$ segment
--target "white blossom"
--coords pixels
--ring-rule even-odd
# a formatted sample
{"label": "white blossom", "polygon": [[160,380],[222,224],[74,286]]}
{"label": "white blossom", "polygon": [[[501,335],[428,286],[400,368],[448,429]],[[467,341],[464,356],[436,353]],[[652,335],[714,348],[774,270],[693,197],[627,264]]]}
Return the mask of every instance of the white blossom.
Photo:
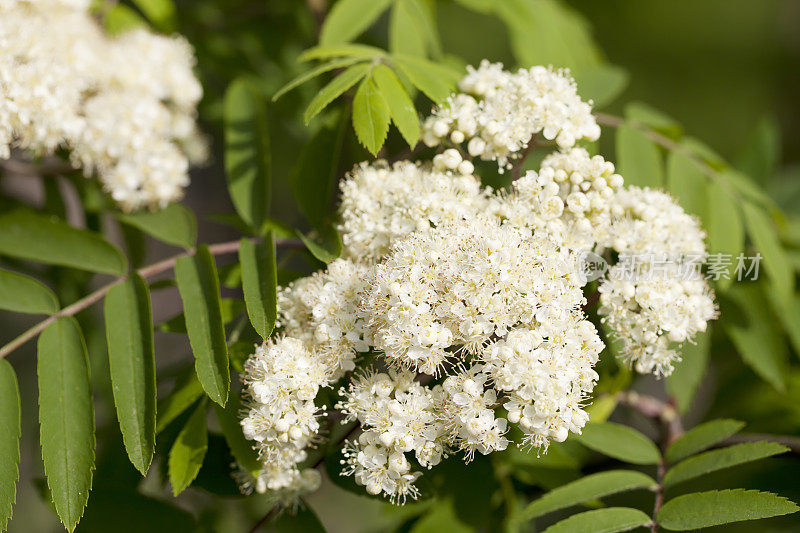
{"label": "white blossom", "polygon": [[241,422],[245,437],[254,442],[263,466],[255,482],[256,491],[263,492],[268,489],[275,492],[288,504],[300,493],[316,489],[319,485],[319,477],[308,471],[300,470],[298,465],[307,458],[306,448],[314,441],[320,428],[318,419],[320,407],[315,406],[314,401],[320,388],[329,384],[332,371],[318,355],[300,340],[286,337],[256,347],[256,351],[246,362],[244,376],[248,406],[246,415]]}
{"label": "white blossom", "polygon": [[[486,160],[497,160],[502,168],[539,133],[547,140],[555,140],[560,147],[572,147],[578,139],[597,140],[600,130],[591,112],[591,104],[581,101],[574,81],[568,71],[536,66],[513,73],[503,70],[502,64],[484,60],[478,69],[468,67],[468,75],[459,83],[460,92],[449,97],[446,103],[436,109],[423,125],[423,141],[430,146],[441,144],[445,139],[460,145],[465,142],[468,155]],[[456,155],[446,156],[449,163],[454,163]]]}
{"label": "white blossom", "polygon": [[634,364],[638,372],[669,376],[680,357],[677,347],[685,341],[691,341],[698,332],[705,332],[708,322],[717,316],[713,293],[699,270],[700,263],[706,258],[705,236],[696,218],[689,215],[666,193],[646,188],[630,187],[617,192],[613,208],[614,216],[606,244],[620,254],[620,261],[612,267],[600,286],[600,313],[621,345],[622,356]]}
{"label": "white blossom", "polygon": [[0,3],[0,158],[10,158],[12,149],[28,150],[36,155],[53,154],[59,147],[69,150],[71,164],[88,175],[96,174],[112,197],[125,210],[162,207],[180,198],[189,181],[189,161],[205,158],[205,147],[195,128],[195,108],[202,95],[202,90],[192,71],[194,61],[193,50],[183,38],[158,36],[142,29],[133,30],[116,38],[107,37],[88,11],[88,2],[79,0],[50,0],[44,1],[4,0]]}
{"label": "white blossom", "polygon": [[341,223],[339,227],[344,245],[344,256],[369,261],[375,261],[388,252],[393,242],[415,231],[447,222],[471,218],[485,209],[486,195],[481,188],[479,180],[474,175],[450,175],[407,161],[398,162],[391,166],[381,160],[373,164],[360,164],[341,184],[342,198],[340,207]]}
{"label": "white blossom", "polygon": [[[705,259],[704,235],[697,221],[664,192],[625,186],[611,162],[573,145],[578,138],[596,139],[599,133],[589,105],[578,98],[573,80],[564,72],[538,67],[512,74],[484,61],[479,69],[470,69],[457,94],[425,121],[425,141],[441,148],[430,163],[409,162],[361,164],[341,182],[340,229],[344,245],[343,258],[331,262],[326,269],[281,288],[278,297],[280,339],[256,350],[244,372],[252,407],[243,422],[246,436],[256,441],[264,463],[259,490],[272,490],[294,499],[305,487],[299,466],[320,428],[313,396],[339,379],[336,405],[344,424],[358,424],[361,433],[345,443],[341,465],[368,494],[382,494],[395,503],[419,497],[418,478],[450,455],[471,458],[508,448],[510,425],[517,425],[524,435],[518,445],[546,452],[548,445],[580,432],[589,419],[585,409],[599,375],[593,369],[605,345],[584,311],[586,280],[577,257],[588,250],[616,262],[599,285],[600,313],[610,334],[618,339],[624,356],[638,371],[666,375],[679,357],[680,343],[689,342],[716,316],[713,295],[690,255],[700,263]],[[562,146],[504,191],[481,186],[470,158],[497,159],[502,166],[518,155],[538,134]],[[628,258],[648,253],[661,262],[628,268]]]}

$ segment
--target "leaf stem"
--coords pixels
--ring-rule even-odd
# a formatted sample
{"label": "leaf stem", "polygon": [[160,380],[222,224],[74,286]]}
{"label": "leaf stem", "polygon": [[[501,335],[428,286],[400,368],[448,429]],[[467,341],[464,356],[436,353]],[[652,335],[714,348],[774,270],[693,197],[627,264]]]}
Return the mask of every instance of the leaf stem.
{"label": "leaf stem", "polygon": [[[35,325],[5,345],[0,350],[0,360],[42,332],[53,322],[64,317],[72,316],[101,300],[112,287],[122,283],[128,279],[128,275],[126,274],[101,287],[83,298],[64,308]],[[196,251],[195,249],[173,256],[137,270],[138,274],[145,279],[165,271],[171,270],[179,258],[194,255]],[[208,249],[213,256],[230,254],[238,251],[240,244],[240,240],[211,244]],[[304,247],[301,241],[293,239],[275,239],[276,248],[300,248]]]}

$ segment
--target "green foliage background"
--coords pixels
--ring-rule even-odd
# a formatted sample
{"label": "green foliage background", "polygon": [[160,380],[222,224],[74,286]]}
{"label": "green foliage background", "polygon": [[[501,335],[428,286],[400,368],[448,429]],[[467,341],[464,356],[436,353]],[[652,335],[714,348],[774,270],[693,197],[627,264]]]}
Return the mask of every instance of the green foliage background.
{"label": "green foliage background", "polygon": [[[117,4],[98,3],[98,14],[114,32],[141,22],[166,33],[181,32],[197,48],[197,72],[205,89],[199,120],[211,139],[214,157],[209,167],[195,170],[185,203],[198,217],[179,205],[155,214],[123,215],[108,205],[90,181],[77,177],[62,178],[60,187],[81,200],[76,211],[85,226],[123,247],[131,266],[147,265],[197,243],[228,241],[270,230],[278,240],[309,234],[312,254],[290,250],[275,273],[269,245],[220,259],[218,273],[210,273],[202,253],[178,266],[176,291],[168,274],[160,287],[151,285],[157,371],[158,420],[126,423],[157,430],[157,436],[123,444],[114,408],[113,365],[125,355],[106,353],[106,329],[99,306],[77,314],[89,361],[98,447],[92,493],[78,531],[203,531],[247,531],[270,507],[263,497],[241,497],[229,473],[232,460],[248,465],[230,430],[235,408],[200,399],[213,383],[224,383],[211,400],[226,397],[228,364],[193,342],[201,336],[210,347],[227,342],[233,377],[230,398],[238,391],[236,373],[256,338],[271,329],[270,317],[251,309],[269,309],[274,298],[268,287],[319,267],[331,250],[327,232],[335,182],[356,163],[373,157],[361,144],[349,120],[364,121],[374,108],[339,98],[306,126],[303,116],[307,106],[334,76],[329,71],[273,101],[268,98],[311,66],[296,59],[305,50],[316,45],[324,0],[134,0]],[[685,427],[720,418],[740,419],[748,432],[800,437],[800,301],[793,288],[800,265],[800,120],[800,22],[800,6],[791,0],[642,2],[634,0],[416,0],[434,9],[438,39],[418,24],[413,34],[385,13],[357,39],[361,43],[429,57],[444,72],[487,58],[510,66],[541,63],[572,67],[581,88],[600,102],[599,111],[633,119],[675,142],[700,139],[708,146],[684,145],[717,172],[740,171],[743,181],[722,181],[759,209],[744,216],[749,235],[746,248],[764,253],[765,280],[748,286],[718,287],[722,317],[666,386],[679,401]],[[307,503],[328,531],[461,531],[530,528],[535,514],[539,530],[577,511],[553,504],[557,500],[599,506],[651,509],[653,496],[647,489],[659,454],[647,445],[621,452],[590,431],[581,439],[571,439],[539,459],[513,451],[498,457],[476,459],[468,468],[450,460],[428,476],[439,501],[398,507],[351,493],[328,481]],[[9,532],[62,531],[45,482],[38,431],[36,344],[31,341],[7,357],[18,378],[22,412],[21,479]],[[671,468],[667,498],[716,489],[759,489],[800,501],[800,455],[779,449],[740,444],[703,453],[724,452],[735,457],[696,455],[691,461],[761,461],[676,482],[681,470]],[[112,275],[127,271],[126,261],[95,236],[77,244],[85,253],[53,258],[57,246],[42,246],[45,267],[20,261],[13,231],[0,235],[0,267],[34,275],[53,289],[63,308],[99,284],[83,268]],[[686,208],[706,209],[708,191],[695,186],[704,172],[632,131],[606,127],[598,149],[619,165],[652,170],[655,161]],[[612,419],[658,440],[660,425],[625,406],[617,406],[613,394],[627,386],[665,398],[664,382],[634,377],[605,358],[594,417],[613,412]],[[64,220],[68,211],[75,217],[75,202],[64,202],[50,181],[25,183],[0,176],[0,225],[22,203]],[[592,498],[569,499],[569,494],[550,492],[551,512],[527,508],[523,526],[510,519],[526,505],[548,491],[580,478],[597,483]],[[131,319],[114,325],[136,324],[130,352],[148,358],[148,313],[138,300]],[[39,318],[3,311],[0,344],[10,341]],[[226,328],[192,335],[192,316],[180,317],[181,300]],[[718,492],[692,499],[707,507],[724,507],[726,498],[739,505],[753,494]],[[403,154],[413,133],[391,127],[383,154]],[[53,313],[49,292],[28,288],[25,294],[39,296],[15,311]],[[73,331],[72,321],[58,321],[38,348],[51,348],[47,361],[62,357],[52,336]],[[314,530],[314,515],[304,514],[273,524],[280,531]],[[763,531],[792,531],[800,527],[795,514],[759,522]],[[427,114],[436,87],[411,91],[418,111]],[[649,160],[626,159],[622,145],[638,143],[656,155]],[[58,240],[83,237],[44,224],[39,234]],[[137,302],[136,280],[119,287],[114,296]],[[192,368],[192,353],[206,353],[199,383]],[[224,149],[243,140],[250,149],[233,160]],[[191,483],[191,488],[171,501],[167,479],[176,487]],[[620,518],[605,508],[588,523]],[[644,102],[673,118],[667,119],[631,102]],[[387,116],[402,123],[392,109],[377,112],[378,124]],[[609,483],[632,491],[616,495],[602,489]],[[749,531],[753,524],[723,525],[726,531]],[[262,191],[258,206],[248,202],[253,190]],[[667,462],[676,463],[681,452],[668,449]],[[156,457],[144,482],[135,468],[145,469]],[[213,410],[207,430],[199,414]],[[375,152],[383,142],[360,139]],[[584,477],[601,473],[622,476],[608,479]],[[405,2],[373,2],[394,9]],[[680,512],[664,521],[679,526]],[[709,346],[708,365],[698,364]],[[676,181],[695,172],[695,181]],[[52,494],[57,507],[66,497]],[[749,183],[768,191],[764,198]],[[38,223],[25,218],[28,231]]]}

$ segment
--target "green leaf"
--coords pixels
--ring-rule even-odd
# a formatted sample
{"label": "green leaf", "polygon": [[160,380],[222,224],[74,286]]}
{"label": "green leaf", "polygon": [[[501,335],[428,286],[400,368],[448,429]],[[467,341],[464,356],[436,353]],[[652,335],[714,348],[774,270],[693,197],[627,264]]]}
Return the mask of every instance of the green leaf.
{"label": "green leaf", "polygon": [[21,411],[19,391],[16,376],[12,367],[5,359],[0,359],[0,531],[5,531],[8,521],[12,515],[14,503],[16,499],[16,484],[19,478],[19,467],[20,455],[19,442],[21,434]]}
{"label": "green leaf", "polygon": [[435,103],[443,102],[452,92],[455,88],[459,75],[442,66],[422,58],[401,54],[394,54],[390,58],[408,78],[410,82],[424,93],[430,99]]}
{"label": "green leaf", "polygon": [[279,89],[272,97],[272,102],[276,101],[282,96],[293,89],[322,74],[333,70],[346,67],[365,59],[361,57],[348,57],[340,59],[333,60],[318,66],[298,76]]}
{"label": "green leaf", "polygon": [[342,242],[341,237],[332,225],[328,224],[319,229],[319,233],[315,239],[298,231],[297,234],[307,248],[315,258],[325,263],[329,263],[335,260],[341,255],[342,247]]}
{"label": "green leaf", "polygon": [[179,376],[171,392],[157,404],[157,414],[156,433],[159,433],[197,401],[203,394],[203,388],[198,379],[194,368],[189,368],[187,371]]}
{"label": "green leaf", "polygon": [[678,151],[671,151],[667,159],[667,167],[666,188],[678,201],[681,206],[689,213],[697,216],[704,220],[707,218],[706,207],[708,203],[707,192],[708,179],[697,162]]}
{"label": "green leaf", "polygon": [[171,33],[176,30],[177,22],[177,13],[176,8],[172,0],[133,0],[133,2],[152,23],[158,29],[166,33]]}
{"label": "green leaf", "polygon": [[169,453],[168,466],[168,474],[174,496],[180,494],[195,479],[201,468],[208,448],[208,434],[206,422],[206,402],[202,401],[197,407],[180,432]]}
{"label": "green leaf", "polygon": [[67,530],[72,531],[82,516],[91,489],[95,455],[95,430],[93,406],[90,385],[87,349],[77,322],[71,316],[57,320],[48,326],[39,337],[37,361],[39,392],[39,417],[42,454],[47,482],[57,513]]}
{"label": "green leaf", "polygon": [[760,377],[769,383],[778,391],[782,391],[786,388],[784,383],[787,354],[787,348],[781,334],[780,323],[773,315],[769,303],[756,283],[739,282],[733,285],[725,294],[726,299],[736,307],[725,306],[726,317],[720,322],[745,363],[751,367]]}
{"label": "green leaf", "polygon": [[771,210],[776,208],[776,203],[762,188],[757,185],[748,177],[733,169],[727,168],[723,168],[720,172],[720,177],[728,184],[732,187],[744,198],[762,206],[763,208]]}
{"label": "green leaf", "polygon": [[36,280],[27,276],[6,270],[0,269],[0,309],[21,313],[40,314],[52,314],[58,311],[59,305],[57,297],[47,286]]}
{"label": "green leaf", "polygon": [[703,423],[688,431],[682,436],[668,447],[665,453],[666,460],[670,463],[674,463],[689,456],[704,450],[724,440],[740,431],[746,425],[740,421],[729,419],[720,419]]}
{"label": "green leaf", "polygon": [[705,375],[708,362],[711,344],[711,334],[707,331],[696,336],[694,343],[686,342],[681,346],[681,361],[675,364],[674,371],[666,379],[666,386],[670,395],[676,399],[679,410],[683,413],[687,412],[692,403],[699,386]]}
{"label": "green leaf", "polygon": [[368,45],[347,43],[342,44],[319,46],[310,48],[302,52],[298,57],[298,61],[322,60],[337,57],[356,57],[364,59],[369,58],[373,58],[384,55],[385,51],[380,48]]}
{"label": "green leaf", "polygon": [[125,5],[115,4],[106,14],[103,21],[103,25],[107,33],[111,36],[117,36],[131,30],[143,27],[147,27],[146,21],[133,9]]}
{"label": "green leaf", "polygon": [[577,12],[554,0],[507,0],[502,2],[494,2],[494,8],[509,29],[512,50],[519,64],[524,66],[539,65],[555,65],[559,67],[567,67],[576,73],[600,63],[600,55],[598,47],[593,41],[588,23]]}
{"label": "green leaf", "polygon": [[142,211],[130,214],[118,214],[117,218],[123,223],[137,228],[163,242],[188,249],[195,246],[197,235],[197,223],[193,212],[181,204],[174,203],[158,211]]}
{"label": "green leaf", "polygon": [[204,389],[212,399],[220,405],[224,405],[227,399],[230,382],[227,347],[220,306],[219,282],[213,257],[206,245],[201,245],[194,256],[181,257],[176,261],[175,274],[178,287],[183,303],[187,331],[194,356],[197,375]]}
{"label": "green leaf", "polygon": [[408,144],[412,148],[417,144],[420,134],[419,118],[413,103],[411,99],[395,74],[387,66],[380,64],[373,69],[372,76],[374,81],[388,105],[392,120]]}
{"label": "green leaf", "polygon": [[246,238],[242,239],[239,251],[239,258],[242,270],[242,286],[248,314],[251,324],[262,338],[267,339],[270,335],[274,327],[277,315],[277,272],[275,246],[271,230],[262,242],[256,243]]}
{"label": "green leaf", "polygon": [[579,93],[584,100],[592,100],[594,108],[601,108],[615,100],[625,89],[628,85],[630,77],[629,73],[624,69],[614,65],[601,64],[596,66],[583,69],[576,74],[575,78]]}
{"label": "green leaf", "polygon": [[[707,217],[704,221],[708,237],[709,250],[713,254],[726,254],[734,258],[744,251],[745,238],[744,227],[741,214],[736,200],[724,186],[717,181],[709,182],[708,196]],[[728,269],[728,279],[721,277],[718,281],[718,286],[724,289],[730,286],[734,273],[732,264]]]}
{"label": "green leaf", "polygon": [[366,78],[361,83],[354,97],[352,118],[355,131],[358,139],[373,155],[377,155],[385,140],[388,132],[390,120],[390,110],[386,101],[371,78]]}
{"label": "green leaf", "polygon": [[55,217],[44,216],[26,209],[19,209],[0,215],[0,254],[43,263],[71,267],[88,271],[118,275],[124,274],[127,268],[127,261],[118,249],[98,235],[92,232],[75,228]]}
{"label": "green leaf", "polygon": [[313,227],[318,228],[322,226],[331,207],[331,202],[339,177],[339,161],[342,148],[342,143],[347,125],[346,117],[342,114],[333,125],[320,128],[317,132],[304,146],[290,177],[290,185],[299,209]]}
{"label": "green leaf", "polygon": [[[234,298],[223,298],[220,303],[221,318],[223,325],[227,325],[246,311],[245,303],[241,300]],[[185,315],[181,312],[163,322],[159,323],[155,329],[160,332],[183,334],[187,334]]]}
{"label": "green leaf", "polygon": [[104,309],[110,370],[115,406],[126,450],[132,464],[145,476],[153,457],[155,444],[156,408],[156,387],[152,316],[149,291],[146,282],[137,274],[133,274],[129,280],[110,289],[106,296]]}
{"label": "green leaf", "polygon": [[222,432],[234,458],[243,468],[257,478],[262,466],[257,453],[253,447],[253,442],[245,438],[240,421],[240,413],[244,407],[238,395],[232,395],[227,404],[224,408],[214,404],[213,407]]}
{"label": "green leaf", "polygon": [[441,52],[438,48],[439,43],[434,20],[430,8],[424,4],[424,0],[396,0],[393,5],[389,23],[389,48],[391,52],[423,57],[427,56],[431,49],[436,49],[436,53]]}
{"label": "green leaf", "polygon": [[686,459],[669,469],[663,480],[663,486],[668,487],[719,470],[769,457],[786,452],[790,448],[773,442],[763,441],[744,443],[720,449],[708,451]]}
{"label": "green leaf", "polygon": [[664,173],[661,155],[657,146],[640,131],[628,125],[621,125],[616,132],[616,144],[617,170],[623,177],[627,184],[636,186],[658,188],[662,187],[664,180]]}
{"label": "green leaf", "polygon": [[605,422],[601,423],[589,423],[583,429],[582,434],[578,437],[578,441],[589,448],[605,455],[634,464],[656,464],[660,459],[660,452],[654,443],[643,434],[632,428],[612,422]]}
{"label": "green leaf", "polygon": [[781,156],[781,136],[780,127],[774,117],[763,117],[758,123],[745,143],[736,160],[736,166],[740,171],[749,176],[762,185],[767,185],[775,173]]}
{"label": "green leaf", "polygon": [[653,130],[674,140],[678,140],[682,134],[682,127],[677,121],[664,113],[642,102],[631,102],[625,106],[625,116],[628,120]]}
{"label": "green leaf", "polygon": [[666,530],[680,531],[691,530],[736,522],[766,518],[794,513],[799,509],[797,505],[787,499],[768,492],[761,492],[754,490],[735,489],[729,490],[700,492],[683,495],[670,500],[662,507],[657,516],[657,523]]}
{"label": "green leaf", "polygon": [[543,533],[611,533],[627,531],[651,524],[652,518],[638,509],[616,507],[607,508],[588,511],[574,515],[547,528]]}
{"label": "green leaf", "polygon": [[783,297],[775,292],[774,286],[769,289],[769,300],[772,305],[782,324],[784,330],[787,334],[795,351],[796,355],[800,356],[800,330],[797,326],[800,322],[800,294],[795,294],[789,298]]}
{"label": "green leaf", "polygon": [[779,240],[776,229],[767,213],[762,209],[748,202],[743,202],[743,208],[745,223],[748,233],[756,248],[763,256],[762,265],[779,295],[791,295],[794,289],[794,274],[788,257]]}
{"label": "green leaf", "polygon": [[317,94],[312,100],[304,112],[304,121],[306,124],[337,98],[361,80],[367,74],[372,65],[363,63],[352,66],[337,76],[321,90]]}
{"label": "green leaf", "polygon": [[656,482],[648,476],[640,472],[625,470],[613,470],[589,475],[575,481],[552,490],[536,500],[519,513],[519,520],[529,520],[554,511],[620,492],[641,488],[650,488],[656,486]]}
{"label": "green leaf", "polygon": [[225,145],[224,159],[229,192],[237,212],[252,229],[259,229],[267,217],[270,205],[271,187],[271,157],[266,104],[265,97],[253,81],[246,78],[236,78],[225,92],[223,113]]}
{"label": "green leaf", "polygon": [[333,5],[326,18],[320,34],[320,42],[323,46],[348,42],[358,36],[374,23],[377,19],[389,6],[392,0],[340,0]]}

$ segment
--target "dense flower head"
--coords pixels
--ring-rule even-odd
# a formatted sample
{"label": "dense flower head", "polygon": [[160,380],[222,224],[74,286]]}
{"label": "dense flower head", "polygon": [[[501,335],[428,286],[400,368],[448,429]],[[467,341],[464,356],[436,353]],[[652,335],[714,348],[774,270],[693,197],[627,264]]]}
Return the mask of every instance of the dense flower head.
{"label": "dense flower head", "polygon": [[194,54],[188,43],[182,38],[159,36],[142,29],[135,29],[115,38],[107,37],[88,11],[88,2],[59,0],[39,1],[5,0],[0,3],[0,158],[10,158],[12,149],[28,150],[37,156],[51,154],[61,147],[69,150],[71,164],[88,175],[96,174],[112,197],[126,210],[161,207],[181,197],[188,182],[189,161],[205,158],[205,146],[195,128],[195,109],[203,90],[193,74]]}
{"label": "dense flower head", "polygon": [[706,331],[706,323],[717,316],[713,293],[700,272],[700,267],[706,256],[705,237],[697,218],[686,213],[670,195],[661,191],[630,186],[616,194],[613,220],[606,244],[621,256],[600,285],[600,313],[620,343],[623,356],[634,364],[638,372],[669,376],[680,357],[678,347],[685,341],[691,342],[697,333]]}
{"label": "dense flower head", "polygon": [[248,407],[242,426],[246,438],[255,441],[258,452],[264,466],[255,483],[256,490],[263,493],[266,489],[291,493],[312,483],[314,475],[301,471],[297,465],[307,458],[306,447],[314,441],[319,430],[318,409],[314,402],[320,387],[330,384],[331,368],[300,340],[287,337],[257,346],[255,353],[247,360],[245,368],[245,393]]}
{"label": "dense flower head", "polygon": [[622,188],[623,178],[615,172],[614,165],[598,155],[592,156],[583,148],[578,147],[549,154],[543,161],[539,171],[529,171],[522,177],[514,182],[510,193],[504,201],[498,204],[497,214],[515,226],[541,230],[560,239],[572,250],[591,250],[596,244],[607,238],[616,201],[616,193]]}
{"label": "dense flower head", "polygon": [[390,255],[376,266],[374,280],[363,301],[363,310],[373,334],[374,346],[383,353],[390,364],[436,376],[448,360],[454,358],[453,352],[456,347],[463,347],[463,354],[477,354],[491,338],[505,336],[510,329],[522,324],[549,330],[571,311],[580,307],[583,297],[575,262],[566,249],[544,236],[534,236],[525,230],[502,224],[494,218],[481,217],[414,233],[397,243]]}
{"label": "dense flower head", "polygon": [[[573,82],[564,72],[538,67],[512,74],[484,61],[479,69],[470,69],[457,94],[425,121],[426,141],[440,149],[429,163],[380,161],[357,166],[342,183],[338,226],[344,245],[342,256],[322,271],[295,281],[278,291],[278,327],[281,338],[258,348],[245,370],[251,409],[242,423],[247,437],[256,441],[264,463],[259,490],[271,489],[289,503],[301,492],[300,448],[314,443],[322,407],[314,407],[310,394],[324,387],[336,388],[334,409],[344,423],[357,424],[360,432],[344,444],[341,470],[372,495],[382,494],[395,503],[419,497],[418,478],[450,455],[466,460],[506,449],[511,443],[511,426],[523,434],[516,445],[541,451],[583,429],[589,418],[585,408],[599,376],[593,369],[605,345],[585,312],[588,278],[579,259],[587,251],[614,263],[599,283],[599,312],[606,328],[619,342],[621,357],[641,372],[669,375],[682,343],[691,341],[716,314],[713,295],[697,267],[705,258],[704,235],[696,219],[686,213],[666,192],[626,186],[612,163],[574,144],[578,138],[596,139],[599,133],[589,105],[579,100]],[[534,171],[528,171],[503,191],[481,186],[472,158],[496,159],[504,165],[540,135],[561,145]],[[656,256],[664,268],[648,262],[629,269],[629,260],[643,254]],[[271,407],[285,396],[289,411]]]}
{"label": "dense flower head", "polygon": [[374,262],[387,253],[394,241],[415,231],[447,222],[471,218],[486,208],[486,196],[477,177],[471,174],[449,175],[409,161],[403,161],[390,165],[382,161],[371,164],[361,163],[341,184],[341,222],[339,229],[344,240],[344,256]]}
{"label": "dense flower head", "polygon": [[567,71],[537,66],[513,72],[503,70],[503,65],[484,60],[478,69],[468,67],[468,72],[459,85],[460,92],[452,96],[424,122],[424,141],[432,147],[446,140],[465,145],[470,156],[488,160],[496,160],[503,167],[538,134],[562,147],[572,147],[578,139],[596,140],[600,134],[600,129],[591,113],[591,104],[581,101],[574,81]]}

